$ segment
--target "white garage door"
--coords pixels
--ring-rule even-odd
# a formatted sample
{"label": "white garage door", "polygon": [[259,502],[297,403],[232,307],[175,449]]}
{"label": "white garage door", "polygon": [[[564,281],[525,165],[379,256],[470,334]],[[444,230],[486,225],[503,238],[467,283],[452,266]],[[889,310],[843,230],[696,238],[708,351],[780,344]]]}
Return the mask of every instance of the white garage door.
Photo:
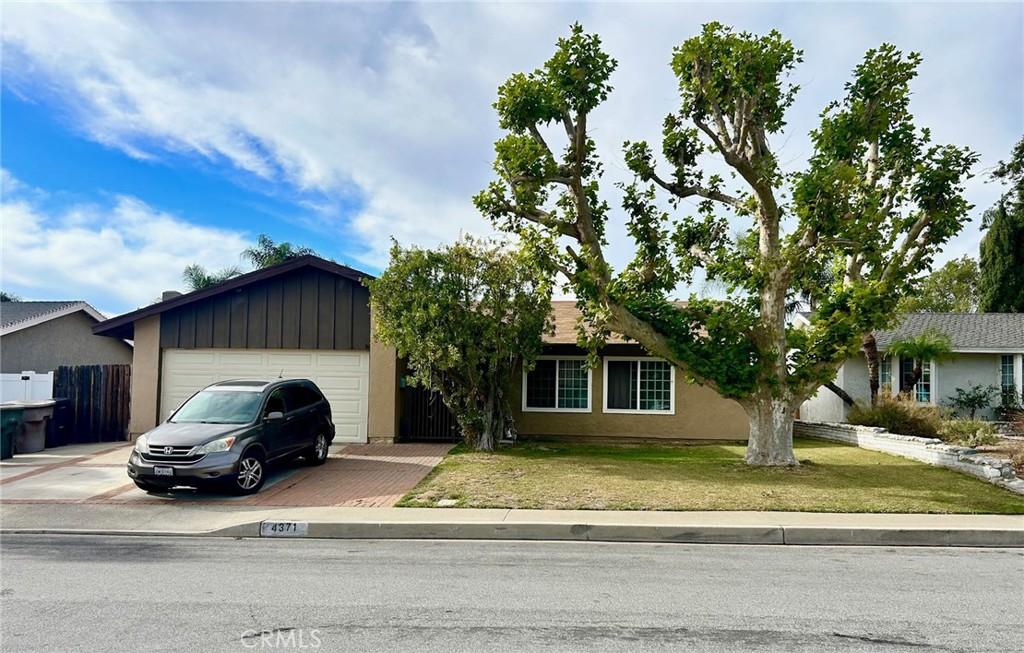
{"label": "white garage door", "polygon": [[161,381],[160,415],[163,420],[179,405],[196,391],[215,382],[236,379],[308,378],[317,384],[330,404],[336,431],[336,442],[366,442],[368,401],[369,353],[352,351],[221,349],[164,349],[163,354]]}

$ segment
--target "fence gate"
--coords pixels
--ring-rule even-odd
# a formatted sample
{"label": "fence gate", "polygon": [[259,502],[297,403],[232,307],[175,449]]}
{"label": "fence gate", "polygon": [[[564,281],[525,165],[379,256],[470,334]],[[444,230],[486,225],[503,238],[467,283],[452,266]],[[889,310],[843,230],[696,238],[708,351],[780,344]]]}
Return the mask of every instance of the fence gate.
{"label": "fence gate", "polygon": [[439,396],[421,387],[406,386],[401,389],[401,416],[399,426],[399,441],[404,442],[457,442],[462,439],[456,421]]}
{"label": "fence gate", "polygon": [[120,441],[128,440],[131,372],[131,365],[91,365],[87,366],[59,366],[54,376],[53,397],[68,399],[70,404],[68,418],[69,443]]}

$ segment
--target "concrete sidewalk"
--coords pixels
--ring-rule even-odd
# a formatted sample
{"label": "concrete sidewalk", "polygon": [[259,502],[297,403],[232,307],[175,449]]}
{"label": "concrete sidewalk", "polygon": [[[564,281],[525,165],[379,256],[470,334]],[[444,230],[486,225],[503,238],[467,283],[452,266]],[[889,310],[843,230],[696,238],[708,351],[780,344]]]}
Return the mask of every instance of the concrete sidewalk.
{"label": "concrete sidewalk", "polygon": [[279,536],[350,539],[456,539],[598,541],[690,543],[921,546],[1024,547],[1024,516],[978,515],[869,514],[755,512],[547,511],[543,510],[314,507],[274,508],[234,505],[188,505],[16,504],[0,506],[0,533],[101,534],[144,535],[190,535],[236,537]]}

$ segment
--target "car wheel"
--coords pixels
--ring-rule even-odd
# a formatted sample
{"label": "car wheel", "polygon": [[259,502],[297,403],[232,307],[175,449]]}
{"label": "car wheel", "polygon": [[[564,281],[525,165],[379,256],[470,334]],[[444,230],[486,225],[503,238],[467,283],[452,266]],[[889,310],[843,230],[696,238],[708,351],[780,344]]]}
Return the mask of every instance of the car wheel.
{"label": "car wheel", "polygon": [[134,483],[139,489],[148,493],[161,492],[166,492],[169,488],[166,486],[145,482],[146,481],[135,480]]}
{"label": "car wheel", "polygon": [[266,465],[262,455],[257,451],[250,450],[243,454],[238,465],[238,472],[235,477],[233,488],[237,494],[253,494],[259,491],[265,482],[266,472]]}
{"label": "car wheel", "polygon": [[319,432],[316,436],[313,446],[306,452],[305,457],[308,463],[315,466],[324,464],[328,456],[330,443],[325,433]]}

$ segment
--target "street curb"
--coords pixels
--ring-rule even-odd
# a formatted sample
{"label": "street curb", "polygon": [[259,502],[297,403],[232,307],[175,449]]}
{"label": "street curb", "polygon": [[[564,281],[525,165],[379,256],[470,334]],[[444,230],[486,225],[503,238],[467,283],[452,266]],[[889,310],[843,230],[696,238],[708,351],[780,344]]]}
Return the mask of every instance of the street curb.
{"label": "street curb", "polygon": [[[151,530],[22,528],[0,529],[0,534],[210,537],[297,539],[506,540],[707,544],[857,546],[974,547],[1024,548],[1024,529],[862,528],[791,526],[712,526],[503,522],[289,522],[285,519],[250,522],[207,531],[163,531]],[[296,524],[295,533],[262,535],[264,524]]]}

